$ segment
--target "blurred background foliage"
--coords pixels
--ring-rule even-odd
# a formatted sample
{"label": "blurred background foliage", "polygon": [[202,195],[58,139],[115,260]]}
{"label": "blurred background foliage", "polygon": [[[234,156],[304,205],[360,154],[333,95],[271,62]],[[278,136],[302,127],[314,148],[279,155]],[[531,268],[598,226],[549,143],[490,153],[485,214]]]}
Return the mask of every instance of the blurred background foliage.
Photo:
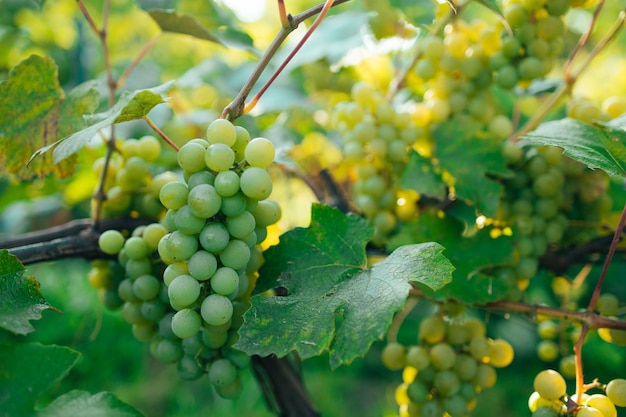
{"label": "blurred background foliage", "polygon": [[[190,383],[177,379],[175,368],[155,362],[148,353],[148,346],[135,340],[119,313],[106,311],[85,277],[89,267],[86,261],[71,260],[29,267],[29,273],[40,279],[44,296],[64,314],[46,311],[43,320],[34,323],[38,331],[24,339],[69,346],[82,353],[79,364],[49,395],[49,399],[76,387],[93,392],[110,391],[151,417],[215,416],[271,417],[251,373],[245,375],[244,391],[237,401],[220,400],[205,380]],[[118,92],[148,88],[172,79],[178,80],[168,106],[159,106],[150,116],[178,144],[202,135],[209,121],[217,117],[244,84],[260,53],[265,50],[280,27],[275,0],[266,0],[263,14],[250,17],[240,11],[239,19],[233,10],[219,2],[192,0],[113,0],[109,28],[109,48],[114,73],[119,76],[148,41],[160,31],[145,11],[154,8],[175,8],[178,12],[191,14],[208,28],[217,28],[226,20],[254,38],[254,48],[247,51],[222,46],[178,34],[163,34]],[[304,163],[317,164],[322,146],[324,158],[333,158],[332,144],[318,134],[331,106],[344,98],[356,79],[363,79],[383,87],[390,82],[396,58],[393,52],[404,45],[374,41],[367,17],[380,12],[376,2],[354,2],[332,9],[333,19],[328,19],[265,96],[253,113],[239,120],[253,135],[263,133],[274,139],[287,170],[289,154]],[[59,81],[66,91],[90,79],[100,80],[103,110],[107,107],[102,49],[73,0],[0,0],[0,80],[6,79],[11,68],[32,54],[53,56],[59,68]],[[90,166],[103,152],[96,144],[82,151],[78,175],[62,180],[50,177],[19,184],[8,178],[0,178],[0,236],[13,235],[88,216],[90,196],[96,182]],[[375,344],[368,356],[331,373],[325,356],[303,362],[303,377],[314,401],[324,416],[397,416],[393,393],[400,376],[383,369],[378,358],[383,344]],[[547,366],[536,358],[536,327],[529,319],[477,311],[472,313],[488,319],[490,336],[506,338],[515,348],[516,358],[510,367],[499,370],[497,386],[485,392],[473,416],[528,416],[527,399],[532,390],[532,376]],[[626,91],[626,36],[622,36],[596,59],[577,86],[577,93],[598,102],[617,91]],[[626,348],[600,342],[594,332],[584,350],[585,369],[599,378],[622,377],[626,364]],[[307,205],[315,198],[297,178],[280,179],[274,198],[281,200],[286,218],[281,225],[282,230],[309,222]],[[435,8],[430,2],[393,0],[382,3],[400,7],[415,27],[432,19]],[[414,344],[418,320],[434,311],[434,306],[422,301],[402,325],[399,341]],[[116,134],[125,139],[151,133],[143,122],[131,122],[117,126]],[[609,1],[597,27],[604,28],[623,5],[623,1]],[[544,280],[536,279],[530,287],[530,300],[544,300],[548,293]],[[293,15],[320,2],[312,0],[286,0],[287,8]],[[570,27],[583,31],[590,15],[582,12],[571,15]],[[261,79],[266,79],[294,44],[290,39]],[[102,0],[87,0],[87,6],[97,22],[101,21]],[[626,286],[608,281],[606,290],[626,299]],[[479,6],[472,13],[481,18],[495,20],[495,16]],[[164,170],[175,162],[173,151],[161,161]],[[291,38],[298,38],[302,27]]]}

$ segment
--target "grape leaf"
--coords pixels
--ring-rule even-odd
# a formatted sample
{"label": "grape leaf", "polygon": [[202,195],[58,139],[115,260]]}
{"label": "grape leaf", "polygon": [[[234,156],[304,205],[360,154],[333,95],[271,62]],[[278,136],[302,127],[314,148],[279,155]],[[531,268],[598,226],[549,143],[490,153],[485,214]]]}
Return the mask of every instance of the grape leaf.
{"label": "grape leaf", "polygon": [[501,145],[495,141],[480,138],[479,128],[455,122],[448,122],[440,125],[433,133],[436,140],[436,156],[441,167],[449,172],[455,178],[454,187],[456,197],[476,206],[478,212],[488,217],[496,217],[500,197],[505,189],[493,176],[506,178],[512,175],[501,153]]}
{"label": "grape leaf", "polygon": [[421,194],[433,197],[442,200],[447,196],[446,185],[441,177],[440,173],[436,172],[435,168],[431,159],[426,158],[414,151],[411,151],[408,161],[401,175],[401,186],[406,189],[412,189]]}
{"label": "grape leaf", "polygon": [[419,282],[437,291],[449,282],[453,268],[441,253],[443,248],[435,243],[405,246],[398,249],[382,261],[368,268],[365,247],[373,231],[366,220],[353,214],[345,215],[337,209],[314,204],[310,228],[297,228],[283,235],[279,244],[265,251],[266,261],[260,272],[262,278],[259,282],[261,289],[280,285],[288,290],[288,295],[283,297],[254,296],[251,300],[251,307],[245,314],[239,341],[235,346],[247,353],[263,356],[274,354],[280,357],[295,349],[305,359],[329,350],[331,367],[336,367],[366,353],[373,342],[383,337],[395,313],[403,307],[410,289],[409,282]]}
{"label": "grape leaf", "polygon": [[188,35],[200,39],[216,43],[225,46],[233,47],[257,53],[256,49],[253,46],[253,39],[245,33],[232,28],[232,25],[218,21],[212,22],[216,26],[211,31],[204,26],[193,16],[171,10],[161,10],[155,9],[148,12],[151,17],[164,32],[174,33]]}
{"label": "grape leaf", "polygon": [[93,395],[87,392],[78,390],[73,390],[56,399],[44,409],[38,411],[36,417],[66,417],[70,416],[91,417],[138,417],[143,416],[136,409],[118,399],[116,396],[108,392],[103,392]]}
{"label": "grape leaf", "polygon": [[78,359],[79,353],[66,347],[58,346],[46,346],[36,343],[8,345],[0,345],[0,384],[3,388],[0,398],[0,417],[25,416],[32,415],[35,403],[40,395],[51,387],[66,375]]}
{"label": "grape leaf", "polygon": [[560,147],[564,149],[564,154],[594,169],[601,169],[611,175],[626,176],[626,132],[619,128],[614,128],[609,125],[591,125],[574,119],[567,118],[560,120],[543,123],[538,128],[523,137],[530,142]]}
{"label": "grape leaf", "polygon": [[110,126],[113,124],[144,118],[156,105],[166,102],[163,96],[172,86],[174,81],[171,81],[153,88],[144,90],[138,90],[131,92],[125,92],[115,105],[106,112],[94,115],[90,118],[91,124],[87,127],[73,134],[50,145],[44,147],[36,151],[32,156],[29,164],[36,160],[40,156],[53,149],[53,162],[57,163],[73,155],[85,146],[102,129]]}
{"label": "grape leaf", "polygon": [[435,293],[425,286],[424,291],[434,299],[455,299],[461,302],[472,304],[477,303],[484,303],[501,299],[509,291],[504,282],[481,273],[481,269],[497,265],[503,265],[509,263],[514,249],[514,239],[509,236],[501,236],[495,239],[491,238],[489,228],[480,229],[470,237],[462,237],[464,225],[455,219],[448,217],[441,218],[436,214],[426,212],[420,216],[419,221],[405,225],[401,233],[390,240],[388,247],[391,250],[401,246],[418,242],[436,241],[446,248],[446,256],[454,266],[453,281],[448,285]]}
{"label": "grape leaf", "polygon": [[28,320],[37,320],[41,318],[41,311],[52,308],[39,291],[39,282],[33,277],[23,277],[25,268],[20,261],[6,250],[0,250],[0,328],[8,330],[16,334],[26,334],[35,330]]}
{"label": "grape leaf", "polygon": [[92,113],[97,109],[99,95],[95,89],[95,82],[89,82],[75,88],[66,96],[59,84],[57,67],[52,58],[32,55],[11,70],[8,79],[0,84],[0,173],[14,173],[23,179],[47,175],[52,173],[63,178],[73,172],[75,160],[69,159],[60,163],[48,157],[40,158],[27,166],[26,162],[36,150],[86,126],[83,115]]}

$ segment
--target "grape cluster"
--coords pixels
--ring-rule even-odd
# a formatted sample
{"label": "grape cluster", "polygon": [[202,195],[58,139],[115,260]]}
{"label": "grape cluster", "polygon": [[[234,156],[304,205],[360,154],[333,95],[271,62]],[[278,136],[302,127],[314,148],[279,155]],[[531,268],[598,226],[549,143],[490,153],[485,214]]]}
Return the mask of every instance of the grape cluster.
{"label": "grape cluster", "polygon": [[417,195],[407,190],[402,190],[396,182],[408,158],[409,151],[423,134],[423,130],[414,125],[409,113],[397,111],[373,86],[364,82],[359,82],[351,89],[351,100],[338,103],[333,110],[334,120],[333,124],[341,137],[345,162],[353,168],[354,182],[353,187],[355,207],[366,216],[375,228],[374,244],[382,244],[387,236],[395,229],[398,219],[407,220],[415,216]]}
{"label": "grape cluster", "polygon": [[566,381],[560,373],[551,369],[547,369],[538,373],[533,382],[534,391],[529,398],[528,405],[533,417],[553,417],[564,416],[589,417],[617,417],[617,407],[626,407],[626,379],[615,379],[606,384],[595,384],[602,392],[590,394],[586,392],[581,394],[579,399],[576,395],[568,396]]}
{"label": "grape cluster", "polygon": [[612,203],[606,192],[608,185],[608,177],[599,171],[588,170],[583,165],[564,156],[561,149],[547,146],[523,148],[512,144],[506,144],[503,149],[503,153],[515,175],[504,182],[505,192],[500,204],[496,224],[510,226],[517,239],[513,265],[499,269],[495,274],[513,287],[524,290],[532,277],[536,275],[539,265],[539,259],[551,245],[576,244],[589,239],[597,234],[596,228],[575,227],[576,224],[597,224],[602,215],[610,210]]}
{"label": "grape cluster", "polygon": [[168,181],[162,184],[159,194],[160,202],[167,211],[160,222],[137,228],[127,240],[119,231],[106,231],[100,237],[100,249],[107,254],[117,254],[119,265],[125,269],[125,277],[116,288],[122,303],[122,315],[132,326],[134,336],[139,340],[149,342],[153,356],[166,363],[176,363],[180,377],[187,380],[197,379],[206,373],[219,395],[228,398],[236,396],[242,388],[237,370],[248,364],[249,358],[231,346],[239,339],[237,334],[262,257],[258,245],[266,238],[266,227],[278,221],[281,213],[277,203],[267,199],[272,190],[272,181],[266,169],[273,161],[275,152],[273,144],[266,138],[251,139],[246,130],[220,118],[209,125],[206,139],[193,139],[181,147],[177,156],[184,180]]}
{"label": "grape cluster", "polygon": [[474,318],[467,318],[462,321],[447,321],[438,315],[423,319],[419,328],[419,344],[407,347],[394,343],[387,344],[382,353],[382,363],[391,370],[399,370],[403,368],[403,383],[396,389],[396,400],[400,407],[400,415],[408,417],[425,415],[439,417],[445,416],[457,417],[466,416],[473,408],[479,392],[493,386],[496,381],[496,368],[508,366],[513,359],[513,350],[510,344],[502,339],[492,339],[487,337],[484,322]]}

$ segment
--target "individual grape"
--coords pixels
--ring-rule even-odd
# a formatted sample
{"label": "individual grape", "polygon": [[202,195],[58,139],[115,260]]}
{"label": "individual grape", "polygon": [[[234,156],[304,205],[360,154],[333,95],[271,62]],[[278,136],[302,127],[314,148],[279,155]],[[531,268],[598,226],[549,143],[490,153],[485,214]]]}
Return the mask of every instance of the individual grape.
{"label": "individual grape", "polygon": [[622,407],[626,407],[626,379],[612,379],[606,386],[605,391],[608,398],[617,406]]}
{"label": "individual grape", "polygon": [[478,367],[476,375],[473,381],[476,385],[482,389],[490,388],[495,384],[497,376],[495,371],[493,367],[487,364],[480,363]]}
{"label": "individual grape", "polygon": [[250,247],[244,242],[240,240],[234,239],[229,241],[226,246],[219,255],[219,259],[223,266],[231,268],[234,270],[238,270],[245,267],[250,259],[251,253]]}
{"label": "individual grape", "polygon": [[258,137],[253,139],[246,145],[244,153],[245,160],[253,167],[265,168],[273,162],[275,154],[275,149],[273,143],[267,139],[262,137]]}
{"label": "individual grape", "polygon": [[131,324],[142,324],[148,321],[141,313],[141,302],[126,302],[123,304],[121,313],[125,321]]}
{"label": "individual grape", "polygon": [[152,265],[149,259],[145,258],[141,258],[139,259],[130,259],[126,262],[125,267],[126,274],[132,281],[140,275],[149,274],[152,272]]}
{"label": "individual grape", "polygon": [[185,171],[189,173],[195,173],[205,169],[205,149],[201,144],[189,142],[181,146],[177,154],[178,165]]}
{"label": "individual grape", "polygon": [[512,346],[506,341],[502,339],[495,339],[491,344],[491,348],[489,356],[489,363],[496,368],[500,368],[508,366],[512,361],[514,356],[514,352]]}
{"label": "individual grape", "polygon": [[135,279],[132,283],[132,288],[135,295],[139,300],[146,301],[155,299],[158,295],[160,291],[161,287],[161,282],[157,278],[152,275],[141,275]]}
{"label": "individual grape", "polygon": [[236,381],[238,373],[236,367],[227,359],[217,359],[210,365],[208,373],[210,382],[216,386],[226,386]]}
{"label": "individual grape", "polygon": [[210,349],[218,349],[225,345],[228,339],[228,333],[225,331],[220,332],[208,330],[205,328],[202,334],[202,340],[205,346]]}
{"label": "individual grape", "polygon": [[166,311],[166,305],[162,303],[162,301],[158,299],[153,300],[145,301],[141,303],[141,314],[148,320],[153,322],[157,322],[165,315]]}
{"label": "individual grape", "polygon": [[490,356],[491,350],[491,344],[489,341],[489,339],[484,336],[477,336],[472,338],[469,345],[469,352],[474,358],[478,360],[482,360]]}
{"label": "individual grape", "polygon": [[206,251],[200,250],[191,256],[188,262],[188,273],[194,278],[199,281],[206,281],[214,274],[218,267],[217,260],[213,254]]}
{"label": "individual grape", "polygon": [[428,349],[422,346],[412,346],[408,348],[406,355],[406,360],[407,364],[415,368],[420,371],[424,370],[430,366],[430,361]]}
{"label": "individual grape", "polygon": [[559,355],[559,348],[557,343],[551,340],[543,340],[538,343],[537,348],[537,354],[540,359],[545,362],[550,362],[557,359]]}
{"label": "individual grape", "polygon": [[177,230],[165,236],[164,235],[166,249],[169,255],[173,259],[176,261],[183,261],[188,259],[198,250],[198,241],[196,237],[187,235]]}
{"label": "individual grape", "polygon": [[182,339],[185,339],[193,336],[200,331],[202,323],[200,315],[196,311],[186,308],[176,312],[172,318],[171,324],[173,333],[178,337]]}
{"label": "individual grape", "polygon": [[124,247],[125,253],[128,258],[135,260],[146,258],[148,253],[149,249],[145,241],[140,237],[131,237],[125,242]]}
{"label": "individual grape", "polygon": [[597,302],[596,308],[599,313],[604,316],[611,316],[617,314],[619,307],[619,299],[613,294],[608,293],[604,293],[599,296]]}
{"label": "individual grape", "polygon": [[257,200],[263,200],[269,197],[272,191],[272,182],[271,178],[265,169],[257,167],[249,167],[241,174],[240,181],[240,187],[242,192],[248,197]]}
{"label": "individual grape", "polygon": [[177,229],[181,232],[188,235],[195,235],[199,234],[205,225],[206,219],[195,216],[189,205],[185,205],[176,211],[176,213],[174,216],[174,223]]}
{"label": "individual grape", "polygon": [[200,233],[199,238],[200,245],[207,251],[213,253],[218,253],[224,250],[227,246],[230,240],[230,236],[224,224],[217,222],[209,222]]}
{"label": "individual grape", "polygon": [[214,185],[215,190],[220,196],[225,197],[230,197],[236,194],[239,190],[239,186],[240,182],[239,176],[236,172],[228,170],[230,171],[225,171],[219,172],[215,178]]}
{"label": "individual grape", "polygon": [[146,226],[143,232],[142,236],[147,246],[150,251],[154,251],[158,248],[158,244],[161,238],[167,234],[167,229],[162,225],[158,223],[153,223]]}
{"label": "individual grape", "polygon": [[461,382],[456,373],[451,370],[444,370],[436,373],[433,383],[435,388],[440,395],[447,397],[452,396],[458,393],[460,389]]}
{"label": "individual grape", "polygon": [[252,212],[257,226],[262,227],[266,227],[273,224],[277,223],[281,216],[281,212],[280,205],[276,201],[270,200],[264,200],[258,202],[257,206]]}
{"label": "individual grape", "polygon": [[431,347],[429,355],[431,363],[434,368],[438,370],[445,370],[449,369],[454,365],[456,358],[456,352],[449,344],[445,343],[438,343]]}
{"label": "individual grape", "polygon": [[446,329],[446,325],[442,318],[435,316],[431,316],[433,317],[428,317],[422,320],[419,327],[419,338],[424,340],[429,343],[436,343],[440,341],[445,337]]}
{"label": "individual grape", "polygon": [[171,209],[176,210],[186,204],[188,199],[189,191],[185,184],[178,182],[168,182],[162,187],[160,191],[159,196],[161,202],[167,209]]}
{"label": "individual grape", "polygon": [[227,216],[225,220],[225,224],[228,231],[230,235],[236,238],[241,238],[251,233],[255,229],[256,225],[255,219],[253,215],[248,211],[244,211],[243,213],[237,216]]}
{"label": "individual grape", "polygon": [[407,395],[412,402],[417,403],[422,403],[426,401],[430,392],[428,385],[424,382],[418,379],[417,379],[410,383],[407,389]]}
{"label": "individual grape", "polygon": [[205,170],[201,170],[201,171],[193,173],[187,180],[187,185],[189,190],[190,190],[201,184],[214,185],[216,176],[209,171]]}
{"label": "individual grape", "polygon": [[173,279],[168,288],[168,295],[172,303],[183,308],[192,305],[198,298],[200,294],[200,283],[190,275],[180,275]]}
{"label": "individual grape", "polygon": [[209,143],[214,144],[221,143],[219,144],[224,144],[230,147],[234,145],[236,141],[237,137],[237,131],[234,125],[229,121],[225,119],[216,119],[210,123],[207,129],[206,134],[207,139]]}
{"label": "individual grape", "polygon": [[155,357],[162,362],[169,363],[174,363],[182,358],[184,354],[180,342],[165,338],[158,341],[156,346],[155,353]]}
{"label": "individual grape", "polygon": [[220,210],[222,199],[213,186],[208,184],[199,184],[190,191],[186,203],[188,204],[191,211],[197,217],[204,219],[210,218],[216,215]]}
{"label": "individual grape", "polygon": [[227,297],[217,294],[209,294],[203,301],[201,307],[201,313],[202,317],[207,324],[215,326],[223,325],[231,320],[233,312],[233,304]]}
{"label": "individual grape", "polygon": [[586,400],[584,404],[588,407],[591,407],[599,410],[604,417],[617,417],[617,411],[613,401],[610,400],[607,396],[600,394],[591,394]]}
{"label": "individual grape", "polygon": [[145,322],[147,323],[140,323],[132,324],[131,329],[134,338],[142,342],[147,342],[153,339],[156,333],[156,327],[154,323]]}
{"label": "individual grape", "polygon": [[209,146],[205,151],[205,162],[207,167],[213,171],[218,172],[229,170],[233,165],[235,161],[235,153],[229,146],[223,143],[216,143]]}
{"label": "individual grape", "polygon": [[397,343],[388,343],[383,349],[381,353],[381,358],[383,365],[387,368],[391,370],[399,370],[406,366],[407,360],[406,355],[406,351],[405,347]]}
{"label": "individual grape", "polygon": [[220,267],[211,277],[211,287],[212,291],[216,293],[221,295],[228,296],[234,293],[238,289],[239,283],[239,276],[236,271],[230,268],[226,267]]}
{"label": "individual grape", "polygon": [[557,400],[565,395],[566,395],[566,383],[563,377],[555,370],[548,369],[542,371],[536,375],[533,384],[534,390],[539,393],[540,396],[548,400]]}
{"label": "individual grape", "polygon": [[100,250],[105,253],[110,255],[114,255],[119,253],[122,249],[125,243],[125,239],[121,232],[114,230],[106,230],[100,235],[98,239],[98,243]]}
{"label": "individual grape", "polygon": [[461,380],[465,381],[469,381],[473,379],[476,375],[478,367],[478,363],[476,359],[466,354],[458,354],[454,363],[453,368]]}
{"label": "individual grape", "polygon": [[[221,212],[227,216],[237,216],[243,213],[247,209],[248,205],[248,200],[246,196],[240,191],[231,196],[222,198],[222,203],[220,208]],[[257,222],[258,225],[258,219]]]}
{"label": "individual grape", "polygon": [[532,414],[531,417],[558,417],[559,415],[557,411],[550,407],[545,406],[537,408]]}
{"label": "individual grape", "polygon": [[250,141],[250,136],[247,130],[240,126],[235,126],[236,132],[236,138],[235,142],[232,146],[232,148],[235,153],[235,158],[236,162],[240,162],[244,160],[245,156],[245,149],[247,145]]}
{"label": "individual grape", "polygon": [[233,383],[223,386],[216,386],[215,389],[218,395],[223,398],[228,399],[233,399],[238,397],[242,390],[241,378],[237,377]]}
{"label": "individual grape", "polygon": [[195,357],[191,355],[183,355],[179,360],[177,364],[177,371],[180,378],[187,381],[193,381],[198,379],[204,374],[204,370],[199,364]]}

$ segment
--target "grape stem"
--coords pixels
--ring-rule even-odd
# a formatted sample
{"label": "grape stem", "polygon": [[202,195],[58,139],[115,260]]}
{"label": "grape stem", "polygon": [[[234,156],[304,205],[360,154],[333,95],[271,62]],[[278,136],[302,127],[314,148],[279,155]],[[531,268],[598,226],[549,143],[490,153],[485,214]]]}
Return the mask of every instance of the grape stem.
{"label": "grape stem", "polygon": [[146,122],[164,141],[171,147],[178,152],[179,148],[156,124],[152,121],[148,115],[146,115],[142,117]]}
{"label": "grape stem", "polygon": [[397,338],[400,328],[402,324],[406,318],[417,304],[419,300],[416,298],[409,298],[406,303],[404,307],[400,312],[395,315],[387,334],[387,343],[397,343]]}
{"label": "grape stem", "polygon": [[[272,83],[306,41],[310,35],[317,27],[330,8],[351,0],[326,0],[325,3],[320,4],[309,9],[288,19],[289,25],[283,25],[271,44],[263,55],[240,91],[234,100],[223,109],[221,117],[232,121],[249,111],[254,107],[262,95]],[[309,29],[307,33],[292,52],[270,78],[267,82],[255,96],[247,106],[245,102],[252,89],[270,62],[290,33],[294,31],[303,21],[318,14],[320,15]]]}

